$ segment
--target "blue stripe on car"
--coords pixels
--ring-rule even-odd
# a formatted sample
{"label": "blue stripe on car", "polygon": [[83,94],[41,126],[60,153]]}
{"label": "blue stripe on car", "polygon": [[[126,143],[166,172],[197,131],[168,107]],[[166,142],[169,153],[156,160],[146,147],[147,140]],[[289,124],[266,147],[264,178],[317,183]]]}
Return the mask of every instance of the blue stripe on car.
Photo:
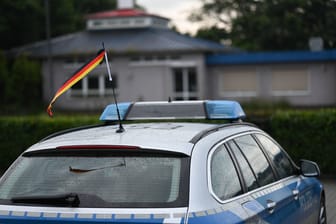
{"label": "blue stripe on car", "polygon": [[114,223],[141,223],[156,224],[160,224],[164,223],[164,218],[154,218],[154,215],[149,215],[148,218],[142,218],[141,216],[132,214],[127,217],[123,214],[117,215],[116,214],[110,215],[110,219],[108,216],[103,217],[99,215],[93,214],[91,215],[87,214],[63,213],[57,213],[57,216],[53,217],[44,217],[44,213],[41,212],[38,217],[37,212],[35,216],[28,216],[28,212],[18,213],[9,212],[9,215],[0,215],[0,224],[14,224],[19,223],[32,224],[47,223],[45,224],[52,223],[61,223],[68,224],[76,222],[85,223],[105,223],[109,222]]}
{"label": "blue stripe on car", "polygon": [[192,213],[192,216],[189,216],[188,223],[189,224],[204,224],[208,223],[215,224],[222,224],[224,220],[225,222],[226,223],[244,223],[244,222],[241,217],[240,217],[233,213],[229,211],[224,211],[219,213],[208,215],[208,214],[205,210],[204,213]]}

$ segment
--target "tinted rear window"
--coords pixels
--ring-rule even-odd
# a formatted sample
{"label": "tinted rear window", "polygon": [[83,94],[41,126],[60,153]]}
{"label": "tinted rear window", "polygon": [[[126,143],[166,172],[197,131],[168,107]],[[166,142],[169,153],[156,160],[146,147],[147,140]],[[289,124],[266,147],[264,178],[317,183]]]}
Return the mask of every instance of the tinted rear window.
{"label": "tinted rear window", "polygon": [[0,184],[0,199],[4,201],[10,201],[12,197],[38,196],[42,195],[47,196],[72,193],[78,194],[80,201],[79,207],[175,207],[186,206],[188,200],[189,158],[184,156],[145,154],[126,155],[125,153],[120,155],[116,154],[105,156],[80,155],[76,156],[72,152],[70,156],[60,155],[48,155],[47,153],[43,156],[37,155],[26,157],[22,157],[16,164],[15,168],[4,178]]}

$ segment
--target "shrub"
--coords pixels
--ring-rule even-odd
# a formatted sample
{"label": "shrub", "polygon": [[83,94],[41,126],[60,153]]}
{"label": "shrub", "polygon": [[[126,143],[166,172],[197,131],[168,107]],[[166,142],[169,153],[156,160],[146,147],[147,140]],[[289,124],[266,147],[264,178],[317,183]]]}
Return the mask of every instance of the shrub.
{"label": "shrub", "polygon": [[[248,117],[246,121],[254,123],[267,132],[277,140],[296,162],[300,159],[308,159],[318,163],[323,174],[336,174],[336,164],[334,161],[336,157],[336,136],[335,132],[336,124],[336,109],[320,109],[322,110],[302,111],[292,111],[288,110],[275,112],[272,116],[256,116]],[[14,161],[16,157],[31,145],[50,134],[58,131],[83,125],[95,124],[99,123],[98,116],[91,115],[89,116],[80,115],[76,116],[58,116],[52,119],[49,118],[45,115],[41,116],[22,116],[0,117],[0,171],[5,169]]]}
{"label": "shrub", "polygon": [[270,133],[286,150],[296,162],[300,159],[307,159],[312,160],[318,163],[322,172],[326,174],[336,174],[336,165],[335,161],[336,155],[336,134],[335,130],[336,126],[336,109],[320,109],[322,110],[304,111],[288,111],[278,112],[273,115],[269,123]]}
{"label": "shrub", "polygon": [[7,95],[11,101],[18,103],[23,106],[26,106],[37,101],[41,101],[42,98],[41,93],[42,93],[41,88],[42,84],[41,83],[41,71],[39,63],[29,60],[24,56],[19,56],[15,61],[12,67],[10,77],[10,82],[8,86]]}
{"label": "shrub", "polygon": [[59,116],[56,118],[51,119],[46,116],[24,116],[4,117],[0,117],[0,133],[1,131],[0,140],[0,171],[6,169],[16,158],[20,154],[30,146],[48,135],[58,131],[79,126],[84,125],[94,124],[99,122],[97,116],[62,117]]}
{"label": "shrub", "polygon": [[0,105],[6,104],[5,103],[5,97],[6,93],[5,88],[6,90],[6,84],[8,84],[8,70],[7,61],[5,57],[4,56],[3,52],[0,51]]}
{"label": "shrub", "polygon": [[[36,108],[42,104],[42,96],[41,81],[42,81],[40,64],[36,61],[30,60],[26,56],[22,55],[17,58],[11,63],[7,63],[4,57],[2,57],[0,53],[0,91],[1,97],[0,114],[10,114],[14,112],[18,114],[23,114],[29,111],[36,111]],[[11,66],[7,65],[10,64]]]}

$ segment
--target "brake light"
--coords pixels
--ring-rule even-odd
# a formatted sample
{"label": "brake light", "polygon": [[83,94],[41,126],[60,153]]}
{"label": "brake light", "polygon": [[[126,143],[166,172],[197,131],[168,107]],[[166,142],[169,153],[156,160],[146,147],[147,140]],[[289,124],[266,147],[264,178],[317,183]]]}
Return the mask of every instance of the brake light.
{"label": "brake light", "polygon": [[136,146],[120,145],[69,145],[67,146],[60,146],[56,147],[56,149],[61,150],[137,150],[141,148]]}

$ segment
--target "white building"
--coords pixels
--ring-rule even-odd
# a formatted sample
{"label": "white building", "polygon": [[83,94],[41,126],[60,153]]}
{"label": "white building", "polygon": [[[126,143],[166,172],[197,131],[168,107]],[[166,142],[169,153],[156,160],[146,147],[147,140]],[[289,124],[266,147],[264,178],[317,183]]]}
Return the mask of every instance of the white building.
{"label": "white building", "polygon": [[233,99],[243,101],[261,99],[274,101],[283,100],[298,106],[325,106],[336,105],[336,50],[324,51],[247,53],[216,43],[179,34],[168,27],[169,20],[160,16],[149,14],[141,10],[130,8],[132,0],[128,3],[119,5],[119,9],[91,14],[86,17],[86,30],[54,38],[51,42],[53,60],[51,73],[47,62],[48,54],[48,46],[46,41],[40,42],[14,49],[15,54],[24,53],[42,61],[43,67],[43,96],[46,103],[50,100],[56,91],[72,74],[101,49],[103,42],[108,52],[114,81],[109,83],[105,64],[94,69],[89,75],[58,99],[54,106],[71,110],[99,110],[107,104],[113,102],[111,85],[115,87],[119,101],[165,100],[202,99]]}

